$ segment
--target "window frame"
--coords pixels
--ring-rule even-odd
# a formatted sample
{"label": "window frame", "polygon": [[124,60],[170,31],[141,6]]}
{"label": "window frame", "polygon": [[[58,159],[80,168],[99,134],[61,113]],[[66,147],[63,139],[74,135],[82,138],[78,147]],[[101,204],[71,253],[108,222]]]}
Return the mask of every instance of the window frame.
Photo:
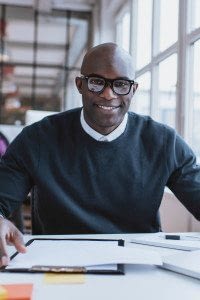
{"label": "window frame", "polygon": [[[200,27],[192,29],[192,20],[193,22],[192,13],[193,13],[192,6],[192,0],[179,0],[178,23],[178,40],[166,49],[161,52],[159,50],[159,33],[160,25],[159,27],[160,9],[160,0],[153,0],[152,15],[152,30],[151,45],[152,49],[150,62],[141,68],[142,69],[135,70],[135,79],[143,75],[147,72],[150,72],[151,76],[150,101],[150,116],[156,119],[158,115],[159,88],[158,84],[159,80],[159,64],[172,55],[176,53],[177,55],[177,76],[175,124],[175,129],[188,143],[192,143],[192,131],[193,107],[192,103],[193,87],[194,54],[194,43],[200,39]],[[138,2],[143,0],[130,0],[129,4],[130,18],[130,46],[129,51],[133,58],[133,62],[136,68],[137,48],[137,18]],[[121,15],[119,13],[117,17],[118,22]]]}

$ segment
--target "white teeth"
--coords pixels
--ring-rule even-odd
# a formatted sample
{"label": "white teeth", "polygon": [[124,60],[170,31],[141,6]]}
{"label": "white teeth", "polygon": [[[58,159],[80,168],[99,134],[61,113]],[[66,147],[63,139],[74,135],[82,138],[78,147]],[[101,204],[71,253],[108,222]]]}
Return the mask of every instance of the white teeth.
{"label": "white teeth", "polygon": [[98,107],[99,107],[106,110],[112,110],[117,108],[118,107],[106,106],[98,105]]}

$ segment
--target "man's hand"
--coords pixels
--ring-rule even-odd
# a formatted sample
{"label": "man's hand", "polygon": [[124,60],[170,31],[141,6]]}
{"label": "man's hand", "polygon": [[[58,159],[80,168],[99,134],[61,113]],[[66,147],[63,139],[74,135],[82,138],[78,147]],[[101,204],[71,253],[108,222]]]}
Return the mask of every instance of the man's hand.
{"label": "man's hand", "polygon": [[15,227],[13,223],[12,223],[8,220],[2,217],[0,217],[0,267],[8,265],[9,261],[10,261],[7,250],[7,245],[14,245],[17,251],[23,253],[27,252],[26,251],[26,248],[24,244],[23,237],[22,233]]}

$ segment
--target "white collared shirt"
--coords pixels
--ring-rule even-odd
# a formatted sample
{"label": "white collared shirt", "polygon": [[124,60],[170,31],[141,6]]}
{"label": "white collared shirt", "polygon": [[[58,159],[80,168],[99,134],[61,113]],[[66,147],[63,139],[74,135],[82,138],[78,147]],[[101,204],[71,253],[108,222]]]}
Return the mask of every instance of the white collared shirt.
{"label": "white collared shirt", "polygon": [[109,142],[114,140],[120,136],[125,130],[127,124],[128,118],[128,114],[126,113],[123,120],[119,126],[109,134],[107,135],[103,135],[93,129],[86,123],[83,112],[83,109],[82,109],[80,117],[80,120],[82,127],[86,133],[90,135],[93,138],[98,141],[100,141]]}

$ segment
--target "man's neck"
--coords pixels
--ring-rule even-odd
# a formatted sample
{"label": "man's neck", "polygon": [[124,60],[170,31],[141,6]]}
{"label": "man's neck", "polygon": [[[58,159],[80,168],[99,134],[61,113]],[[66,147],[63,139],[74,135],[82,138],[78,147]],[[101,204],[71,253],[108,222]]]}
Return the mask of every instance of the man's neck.
{"label": "man's neck", "polygon": [[111,132],[107,133],[108,131],[104,133],[103,134],[101,130],[100,132],[91,127],[86,121],[84,117],[83,110],[81,112],[81,116],[80,118],[81,124],[85,132],[95,139],[99,141],[101,141],[103,136],[106,136],[107,140],[108,141],[112,141],[120,136],[124,131],[126,127],[128,119],[128,114],[126,114],[123,120],[119,125],[118,127],[114,128]]}

